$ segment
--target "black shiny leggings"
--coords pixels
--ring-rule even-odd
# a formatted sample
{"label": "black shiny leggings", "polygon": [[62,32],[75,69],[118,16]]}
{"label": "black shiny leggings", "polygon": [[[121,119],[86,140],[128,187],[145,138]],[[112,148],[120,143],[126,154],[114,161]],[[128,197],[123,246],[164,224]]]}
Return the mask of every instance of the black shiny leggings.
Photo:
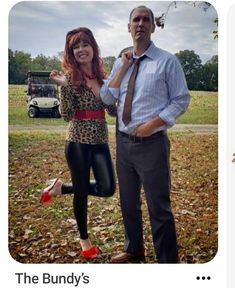
{"label": "black shiny leggings", "polygon": [[[108,144],[83,144],[74,142],[66,141],[65,146],[65,154],[72,180],[72,184],[68,184],[64,183],[62,186],[62,194],[74,194],[73,204],[74,212],[80,234],[80,239],[88,239],[87,224],[87,205],[88,195],[103,197],[109,197],[113,195],[115,191],[115,179],[113,165]],[[90,169],[92,169],[95,180],[90,180]]]}

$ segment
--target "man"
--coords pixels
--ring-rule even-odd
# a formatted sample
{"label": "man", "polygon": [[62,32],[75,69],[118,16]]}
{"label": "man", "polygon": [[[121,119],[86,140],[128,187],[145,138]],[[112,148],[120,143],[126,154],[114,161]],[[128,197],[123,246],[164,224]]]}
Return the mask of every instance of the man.
{"label": "man", "polygon": [[[117,171],[119,183],[121,207],[125,230],[125,238],[124,251],[110,259],[112,263],[122,263],[144,261],[145,256],[140,195],[141,183],[145,192],[150,219],[153,242],[156,255],[159,263],[178,263],[177,243],[175,225],[170,203],[170,178],[169,155],[170,145],[166,129],[175,124],[175,119],[187,109],[190,98],[182,68],[175,56],[161,49],[157,48],[151,40],[151,34],[155,31],[154,16],[151,10],[144,5],[133,9],[129,17],[128,31],[131,35],[133,40],[133,53],[127,52],[115,62],[109,78],[101,89],[101,98],[107,104],[114,104],[117,100],[118,108],[117,157]],[[134,70],[138,70],[138,76],[130,76]],[[133,93],[132,100],[128,100],[128,95]],[[133,87],[133,77],[136,79]],[[137,61],[139,66],[135,68]]]}

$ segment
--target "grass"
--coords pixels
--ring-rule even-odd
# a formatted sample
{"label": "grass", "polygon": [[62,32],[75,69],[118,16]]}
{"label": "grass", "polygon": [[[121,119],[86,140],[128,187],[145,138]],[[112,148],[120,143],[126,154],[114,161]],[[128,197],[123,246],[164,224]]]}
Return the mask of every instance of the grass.
{"label": "grass", "polygon": [[[188,110],[185,114],[178,118],[177,123],[180,124],[218,124],[218,92],[192,91],[191,92],[192,99]],[[27,116],[26,98],[25,95],[26,85],[9,85],[9,125],[34,125],[66,125],[63,119],[43,118],[36,118],[32,119]],[[111,117],[108,114],[106,118],[108,123],[109,124],[115,124],[115,118]]]}
{"label": "grass", "polygon": [[188,109],[185,114],[178,118],[177,123],[180,124],[217,124],[218,122],[218,94],[217,92],[195,91],[191,91],[191,94],[190,92],[192,98]]}

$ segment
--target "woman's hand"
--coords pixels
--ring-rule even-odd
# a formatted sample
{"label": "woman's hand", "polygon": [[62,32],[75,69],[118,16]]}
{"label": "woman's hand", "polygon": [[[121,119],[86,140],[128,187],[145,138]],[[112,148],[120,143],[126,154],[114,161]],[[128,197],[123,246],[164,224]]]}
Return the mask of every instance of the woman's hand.
{"label": "woman's hand", "polygon": [[55,70],[51,71],[50,75],[50,79],[54,80],[58,85],[63,86],[67,86],[68,84],[67,78],[66,77],[63,73],[63,72]]}

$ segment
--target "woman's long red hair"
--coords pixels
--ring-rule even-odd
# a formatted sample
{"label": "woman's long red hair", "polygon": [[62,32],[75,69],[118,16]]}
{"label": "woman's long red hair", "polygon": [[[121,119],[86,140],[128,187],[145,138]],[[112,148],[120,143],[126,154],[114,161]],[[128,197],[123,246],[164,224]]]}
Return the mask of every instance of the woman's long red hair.
{"label": "woman's long red hair", "polygon": [[73,48],[78,42],[82,41],[92,46],[94,55],[92,62],[92,72],[96,77],[99,84],[102,85],[104,77],[105,77],[103,61],[99,54],[99,48],[93,34],[89,29],[84,27],[80,27],[68,32],[66,36],[66,40],[63,58],[62,67],[67,74],[71,75],[72,84],[78,87],[82,86],[86,86],[86,81],[81,71],[81,69],[74,56]]}

